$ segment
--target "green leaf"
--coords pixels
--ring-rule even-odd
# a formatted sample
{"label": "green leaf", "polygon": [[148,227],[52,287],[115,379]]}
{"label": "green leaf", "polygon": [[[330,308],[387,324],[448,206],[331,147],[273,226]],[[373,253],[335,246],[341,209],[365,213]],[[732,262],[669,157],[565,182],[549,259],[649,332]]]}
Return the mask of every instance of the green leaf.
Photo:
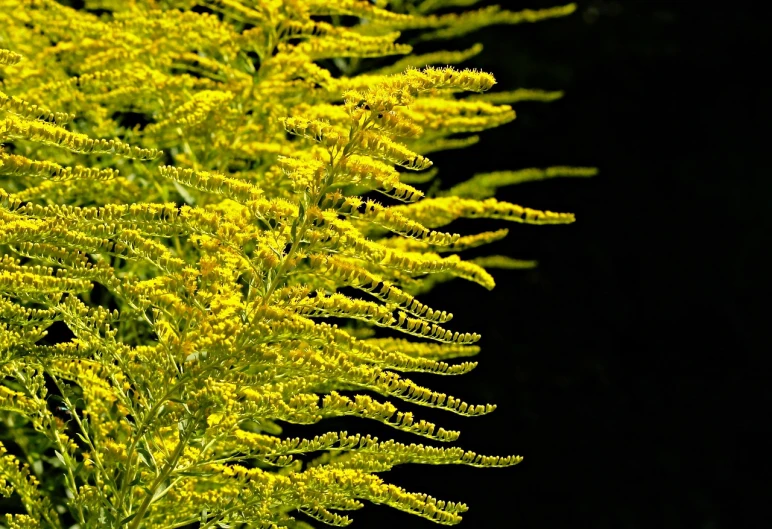
{"label": "green leaf", "polygon": [[137,513],[135,512],[126,517],[119,522],[119,526],[121,526],[127,523],[133,519],[136,515]]}

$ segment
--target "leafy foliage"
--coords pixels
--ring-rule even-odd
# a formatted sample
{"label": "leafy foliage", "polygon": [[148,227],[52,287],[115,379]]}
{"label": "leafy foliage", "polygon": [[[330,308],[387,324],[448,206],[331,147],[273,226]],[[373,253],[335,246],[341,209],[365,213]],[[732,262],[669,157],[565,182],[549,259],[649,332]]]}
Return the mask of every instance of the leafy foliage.
{"label": "leafy foliage", "polygon": [[[363,500],[383,504],[444,524],[457,524],[467,506],[408,491],[384,481],[378,474],[402,463],[510,466],[522,458],[480,455],[460,449],[401,443],[334,431],[308,439],[281,437],[281,423],[311,424],[330,417],[357,416],[438,442],[453,442],[459,435],[397,408],[399,400],[470,416],[490,413],[496,406],[468,403],[414,383],[404,373],[466,374],[475,363],[450,361],[476,354],[478,334],[446,328],[453,315],[427,306],[415,297],[437,282],[459,277],[492,289],[494,282],[486,267],[532,266],[500,256],[464,261],[456,252],[503,238],[506,230],[464,236],[437,230],[462,217],[491,218],[535,224],[572,222],[572,214],[537,211],[491,198],[497,186],[554,176],[588,176],[593,169],[564,167],[477,176],[462,186],[424,198],[420,185],[434,178],[426,153],[472,144],[477,132],[509,122],[516,116],[508,101],[554,99],[561,94],[530,90],[466,97],[492,89],[495,79],[485,72],[430,66],[465,61],[482,49],[412,53],[420,42],[459,36],[490,24],[531,22],[571,13],[575,6],[515,13],[493,7],[456,14],[445,9],[474,2],[367,2],[360,0],[88,0],[80,11],[51,0],[0,0],[0,298],[0,494],[13,495],[28,513],[7,515],[6,527],[230,527],[308,528],[291,514],[299,512],[328,525],[345,526],[352,520],[339,512],[360,508]],[[56,339],[46,334],[55,325],[65,325],[71,335]]]}

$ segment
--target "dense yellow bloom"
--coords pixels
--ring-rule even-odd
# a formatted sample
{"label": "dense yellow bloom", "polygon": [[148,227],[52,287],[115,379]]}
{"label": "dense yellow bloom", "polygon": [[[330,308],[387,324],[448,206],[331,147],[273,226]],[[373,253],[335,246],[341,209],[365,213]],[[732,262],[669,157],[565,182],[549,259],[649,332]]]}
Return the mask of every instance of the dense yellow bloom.
{"label": "dense yellow bloom", "polygon": [[[474,58],[483,47],[420,53],[421,41],[463,35],[489,25],[534,22],[571,13],[575,5],[515,12],[493,7],[451,13],[475,1],[247,0],[85,0],[86,10],[71,9],[54,0],[0,0],[0,418],[20,456],[0,444],[0,494],[18,499],[25,512],[0,519],[9,528],[62,527],[69,516],[82,528],[218,526],[302,529],[297,512],[322,524],[345,526],[365,501],[387,505],[445,525],[458,523],[467,506],[396,487],[377,474],[406,463],[501,467],[519,464],[521,456],[486,456],[454,446],[408,444],[345,432],[330,432],[311,438],[282,437],[281,423],[309,424],[344,416],[368,419],[436,443],[452,443],[460,435],[405,409],[405,402],[471,417],[494,412],[493,404],[469,403],[413,382],[409,374],[463,375],[476,367],[478,333],[456,330],[453,315],[420,301],[420,294],[440,282],[459,277],[493,289],[492,268],[525,268],[536,264],[499,255],[463,260],[457,253],[503,239],[507,229],[462,235],[440,230],[458,218],[492,218],[530,224],[570,223],[574,215],[541,211],[493,199],[497,187],[560,176],[592,176],[592,168],[558,167],[480,174],[446,191],[424,186],[436,176],[429,153],[474,144],[482,131],[515,120],[513,104],[525,100],[552,101],[563,94],[529,89],[485,93],[497,84],[491,73],[448,66]],[[68,335],[45,338],[57,326],[66,326]]]}

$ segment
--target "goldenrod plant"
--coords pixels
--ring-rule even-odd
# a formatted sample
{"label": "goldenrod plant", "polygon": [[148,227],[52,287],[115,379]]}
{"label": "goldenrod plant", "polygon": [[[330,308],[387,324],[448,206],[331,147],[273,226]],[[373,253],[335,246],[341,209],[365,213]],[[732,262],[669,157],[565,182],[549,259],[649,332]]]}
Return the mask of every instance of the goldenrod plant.
{"label": "goldenrod plant", "polygon": [[[424,43],[465,35],[489,25],[534,22],[570,14],[575,5],[514,12],[496,7],[472,8],[473,0],[86,0],[75,7],[65,0],[0,0],[0,490],[5,528],[308,528],[310,523],[345,527],[364,502],[383,504],[448,526],[459,522],[467,506],[391,485],[382,473],[404,463],[505,467],[521,462],[519,455],[488,456],[446,445],[460,436],[407,411],[416,404],[471,417],[492,412],[495,405],[468,403],[412,382],[410,372],[461,375],[475,368],[478,334],[448,327],[452,314],[426,305],[415,296],[442,282],[459,277],[492,289],[491,268],[533,266],[504,255],[464,260],[458,252],[504,238],[506,229],[461,236],[441,229],[459,218],[492,218],[528,224],[572,223],[573,214],[534,210],[494,199],[497,187],[548,177],[593,175],[592,168],[556,167],[476,175],[461,185],[424,195],[436,173],[427,153],[472,145],[481,131],[513,121],[512,103],[525,100],[549,101],[562,95],[531,88],[485,93],[496,84],[492,74],[449,66],[473,59],[483,48],[420,52]],[[340,430],[302,439],[282,435],[283,424],[310,424],[345,415],[375,421],[424,439],[413,445]]]}

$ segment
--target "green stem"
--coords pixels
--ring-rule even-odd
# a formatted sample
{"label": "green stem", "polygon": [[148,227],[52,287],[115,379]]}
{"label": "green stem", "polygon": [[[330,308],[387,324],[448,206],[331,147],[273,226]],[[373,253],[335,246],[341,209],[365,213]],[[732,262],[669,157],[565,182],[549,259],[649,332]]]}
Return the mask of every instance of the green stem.
{"label": "green stem", "polygon": [[141,521],[148,509],[155,495],[157,488],[164,482],[175,467],[187,443],[187,435],[181,436],[176,448],[171,457],[167,462],[161,473],[156,479],[151,486],[136,514],[131,521],[128,529],[139,529]]}
{"label": "green stem", "polygon": [[[352,130],[350,134],[350,142],[344,147],[339,159],[335,161],[332,152],[330,154],[330,170],[329,175],[324,182],[320,182],[318,191],[309,202],[310,205],[317,206],[324,194],[334,183],[334,178],[338,165],[350,155],[350,148],[358,134],[358,130]],[[308,218],[306,214],[301,225],[297,230],[291,248],[280,265],[263,298],[263,305],[267,304],[273,292],[278,285],[281,278],[284,274],[288,265],[305,233],[307,229],[307,222]],[[367,122],[362,127],[366,128]]]}
{"label": "green stem", "polygon": [[[45,422],[64,462],[66,477],[73,496],[73,504],[78,495],[77,484],[72,469],[73,466],[69,452],[60,437],[58,428],[50,413],[47,412],[45,403],[33,391],[29,391],[30,396],[41,411],[46,409],[45,413],[40,413],[41,417]],[[81,506],[76,504],[77,518],[81,527],[85,527],[85,517]],[[27,379],[18,369],[14,369],[14,376],[24,384],[27,385]]]}
{"label": "green stem", "polygon": [[97,468],[111,485],[115,489],[116,484],[113,478],[109,476],[106,469],[103,464],[99,455],[99,452],[93,443],[85,428],[83,423],[78,415],[74,406],[67,396],[63,388],[60,384],[58,379],[53,373],[49,372],[51,378],[62,396],[63,400],[70,411],[73,418],[76,422],[82,434],[84,440],[88,445]]}
{"label": "green stem", "polygon": [[303,222],[296,235],[295,240],[293,240],[291,248],[283,260],[263,298],[263,304],[267,304],[268,301],[273,292],[278,285],[280,279],[286,270],[290,260],[293,256],[306,230],[306,219],[304,218]]}
{"label": "green stem", "polygon": [[124,498],[127,493],[127,489],[128,483],[134,478],[131,475],[133,471],[133,454],[138,444],[156,413],[169,397],[184,381],[184,375],[183,378],[165,393],[162,398],[153,405],[148,413],[144,418],[137,433],[127,451],[126,455],[128,463],[121,485],[118,496],[118,503],[116,507],[116,512],[120,514],[124,502]]}

